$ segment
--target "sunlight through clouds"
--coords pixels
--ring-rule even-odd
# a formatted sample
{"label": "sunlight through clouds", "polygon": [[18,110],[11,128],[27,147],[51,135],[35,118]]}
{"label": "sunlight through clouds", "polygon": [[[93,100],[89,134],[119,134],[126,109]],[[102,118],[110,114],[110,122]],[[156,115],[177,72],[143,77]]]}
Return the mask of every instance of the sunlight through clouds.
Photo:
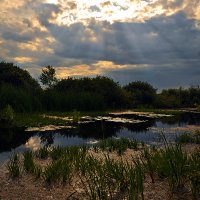
{"label": "sunlight through clouds", "polygon": [[[28,70],[36,79],[41,72],[41,68],[47,65],[51,65],[55,67],[59,78],[63,78],[69,76],[91,76],[107,74],[112,77],[116,77],[125,82],[139,77],[139,79],[152,81],[156,78],[149,80],[148,77],[153,76],[154,71],[149,69],[155,69],[159,76],[165,77],[166,72],[174,75],[175,70],[177,78],[181,72],[184,78],[186,74],[190,74],[187,83],[191,82],[196,84],[199,79],[200,48],[200,1],[198,0],[95,0],[17,0],[11,1],[7,0],[0,0],[0,59],[6,61],[12,62]],[[170,82],[167,77],[166,82]]]}
{"label": "sunlight through clouds", "polygon": [[[168,16],[180,11],[181,10],[185,10],[191,17],[198,18],[199,16],[199,4],[193,1],[191,2],[187,0],[167,0],[169,1],[163,0],[126,0],[122,1],[114,0],[90,0],[92,1],[84,0],[72,0],[68,1],[60,0],[47,0],[48,3],[53,4],[59,5],[62,11],[58,15],[55,22],[61,25],[70,25],[74,23],[83,22],[81,23],[87,24],[92,19],[99,21],[109,21],[110,23],[119,22],[143,22],[155,16],[164,15]],[[196,4],[192,7],[191,4]],[[195,9],[192,11],[191,13],[191,9]]]}

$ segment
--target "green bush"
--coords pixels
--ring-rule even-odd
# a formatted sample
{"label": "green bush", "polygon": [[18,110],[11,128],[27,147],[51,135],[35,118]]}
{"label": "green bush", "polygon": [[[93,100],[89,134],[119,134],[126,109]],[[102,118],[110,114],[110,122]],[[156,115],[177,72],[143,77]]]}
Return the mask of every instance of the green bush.
{"label": "green bush", "polygon": [[14,115],[14,111],[13,108],[9,105],[7,105],[2,111],[0,116],[1,120],[3,120],[9,123],[13,122],[15,114]]}

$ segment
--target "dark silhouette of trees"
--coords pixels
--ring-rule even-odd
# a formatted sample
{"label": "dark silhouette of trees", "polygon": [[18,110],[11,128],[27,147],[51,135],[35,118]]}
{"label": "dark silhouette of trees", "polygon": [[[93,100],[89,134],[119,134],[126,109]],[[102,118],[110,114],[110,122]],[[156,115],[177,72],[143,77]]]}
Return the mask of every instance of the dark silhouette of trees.
{"label": "dark silhouette of trees", "polygon": [[125,86],[124,89],[130,93],[132,105],[133,107],[144,106],[153,106],[155,102],[156,98],[156,89],[152,86],[149,83],[140,81],[135,81],[137,82],[132,82]]}
{"label": "dark silhouette of trees", "polygon": [[38,82],[30,76],[30,75],[27,71],[20,68],[16,66],[12,63],[1,62],[0,65],[0,109],[4,108],[8,105],[12,106],[13,109],[18,112],[27,112],[41,110],[42,107],[41,102],[42,90]]}
{"label": "dark silhouette of trees", "polygon": [[32,78],[28,72],[16,66],[12,63],[0,62],[0,112],[9,105],[13,108],[15,112],[25,112],[48,111],[70,111],[77,110],[84,111],[118,109],[141,107],[175,108],[180,107],[198,107],[200,104],[200,90],[199,86],[187,88],[187,89],[182,88],[174,89],[166,89],[157,95],[155,87],[146,82],[137,81],[129,83],[129,84],[123,87],[113,80],[104,76],[98,76],[94,78],[84,77],[86,78],[70,78],[59,80],[56,79],[55,75],[56,71],[53,67],[49,66],[42,70],[42,73],[40,77],[41,82],[49,88],[47,89],[42,89],[37,81],[33,78]]}
{"label": "dark silhouette of trees", "polygon": [[42,84],[48,87],[48,88],[52,88],[54,84],[55,85],[57,81],[55,70],[52,66],[46,66],[46,67],[42,69],[42,73],[39,78]]}

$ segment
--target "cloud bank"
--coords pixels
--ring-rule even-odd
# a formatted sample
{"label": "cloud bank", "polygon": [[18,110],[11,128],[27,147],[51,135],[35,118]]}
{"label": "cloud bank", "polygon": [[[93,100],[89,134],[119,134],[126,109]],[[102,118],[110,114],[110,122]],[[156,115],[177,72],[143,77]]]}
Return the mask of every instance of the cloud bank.
{"label": "cloud bank", "polygon": [[106,75],[111,77],[123,84],[128,82],[137,80],[148,81],[158,88],[185,86],[200,84],[200,2],[197,0],[126,0],[121,2],[116,0],[104,1],[106,0],[92,0],[94,1],[82,0],[67,1],[61,0],[15,0],[11,1],[5,0],[1,0],[0,5],[1,12],[0,21],[0,59],[13,62],[28,70],[36,78],[41,72],[41,68],[47,65],[51,65],[55,67],[59,78],[64,78],[70,76],[85,76]]}

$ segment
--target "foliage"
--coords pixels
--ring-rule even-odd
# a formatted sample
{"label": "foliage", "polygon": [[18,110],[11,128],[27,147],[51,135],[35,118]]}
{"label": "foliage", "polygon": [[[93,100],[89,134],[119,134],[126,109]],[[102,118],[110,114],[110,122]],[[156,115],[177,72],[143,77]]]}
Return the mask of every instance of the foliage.
{"label": "foliage", "polygon": [[180,135],[176,137],[176,142],[181,144],[186,143],[193,143],[200,144],[200,131],[197,130],[193,133],[185,133]]}
{"label": "foliage", "polygon": [[145,106],[153,106],[156,98],[156,89],[148,83],[147,82],[135,81],[137,82],[132,82],[125,86],[124,89],[128,91],[130,93],[132,101],[132,106],[137,107],[142,105]]}
{"label": "foliage", "polygon": [[[33,152],[28,151],[23,154],[24,160],[24,165],[23,169],[38,178],[43,177],[46,183],[50,184],[59,183],[65,184],[66,182],[70,183],[73,175],[78,175],[85,193],[88,198],[91,199],[121,199],[120,194],[123,194],[126,199],[131,199],[135,200],[140,199],[144,199],[144,183],[146,176],[151,175],[152,183],[156,182],[155,176],[158,176],[162,179],[167,180],[172,191],[173,192],[177,192],[180,187],[189,187],[194,200],[198,200],[200,193],[200,184],[199,180],[200,170],[200,158],[199,151],[192,153],[190,156],[185,153],[179,145],[175,146],[172,146],[168,144],[163,149],[144,149],[141,157],[134,158],[128,162],[121,159],[116,160],[109,157],[109,145],[113,146],[112,142],[108,142],[106,150],[101,158],[91,155],[88,146],[76,146],[66,147],[42,148],[41,152],[48,151],[48,156],[43,158],[51,157],[52,161],[42,168],[34,163],[34,156],[38,156],[38,152],[34,154]],[[9,172],[13,177],[17,177],[22,173],[18,155],[14,155],[10,160],[8,165]],[[117,142],[123,144],[123,140]]]}
{"label": "foliage", "polygon": [[42,73],[39,78],[43,85],[48,86],[48,88],[54,87],[53,86],[57,81],[56,77],[55,70],[52,66],[46,66],[43,70],[42,68]]}
{"label": "foliage", "polygon": [[12,63],[0,62],[0,111],[8,105],[10,105],[17,112],[54,111],[71,111],[75,110],[80,111],[95,111],[132,108],[138,107],[141,108],[150,108],[154,107],[159,108],[195,107],[196,109],[200,103],[200,90],[199,86],[193,87],[186,89],[181,88],[177,89],[167,89],[163,90],[158,94],[153,86],[146,82],[138,81],[132,82],[123,87],[110,78],[103,76],[97,76],[93,78],[86,77],[84,78],[68,78],[60,80],[57,80],[55,76],[56,72],[52,66],[48,66],[42,70],[41,76],[39,77],[42,83],[48,87],[48,89],[42,89],[37,81],[31,77],[28,72],[16,66]]}
{"label": "foliage", "polygon": [[9,174],[10,174],[12,178],[16,178],[20,176],[21,174],[21,169],[19,159],[19,155],[15,153],[11,156],[11,157],[7,165],[7,170],[8,168]]}
{"label": "foliage", "polygon": [[15,116],[13,108],[9,105],[7,105],[2,111],[0,114],[0,119],[3,120],[8,123],[12,123],[14,119]]}

